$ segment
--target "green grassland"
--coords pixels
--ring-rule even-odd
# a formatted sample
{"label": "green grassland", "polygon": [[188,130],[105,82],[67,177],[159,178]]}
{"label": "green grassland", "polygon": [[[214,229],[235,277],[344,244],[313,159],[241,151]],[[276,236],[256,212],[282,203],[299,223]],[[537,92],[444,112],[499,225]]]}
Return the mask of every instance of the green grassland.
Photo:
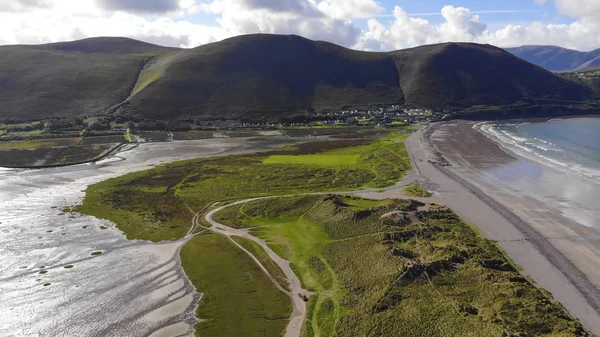
{"label": "green grassland", "polygon": [[263,161],[263,164],[286,164],[328,166],[335,166],[354,165],[358,164],[360,156],[358,155],[305,155],[301,156],[289,155],[274,155],[267,158]]}
{"label": "green grassland", "polygon": [[[178,162],[108,180],[89,187],[83,202],[76,211],[112,221],[131,239],[143,239],[155,241],[179,239],[186,234],[191,222],[191,216],[216,201],[225,201],[262,196],[356,189],[363,187],[381,187],[391,185],[401,179],[410,166],[403,140],[408,135],[393,133],[383,138],[377,139],[345,140],[310,143],[287,149],[266,153],[200,159]],[[333,166],[286,164],[265,164],[264,161],[273,155],[282,156],[358,156],[357,165],[337,165]]]}
{"label": "green grassland", "polygon": [[425,198],[427,197],[431,197],[432,194],[426,190],[421,187],[418,183],[415,183],[405,188],[404,187],[403,192],[404,194],[410,197],[421,197]]}
{"label": "green grassland", "polygon": [[25,150],[41,148],[49,148],[63,146],[67,146],[76,145],[82,138],[59,138],[57,139],[48,139],[32,140],[14,141],[10,141],[0,142],[0,151],[13,150]]}
{"label": "green grassland", "polygon": [[202,300],[197,309],[197,317],[202,320],[196,325],[196,336],[281,336],[287,325],[292,308],[289,296],[278,290],[271,282],[266,275],[248,255],[237,247],[227,237],[216,234],[207,234],[194,237],[182,248],[181,261],[185,271],[190,280],[203,295]]}
{"label": "green grassland", "polygon": [[115,144],[102,144],[100,145],[84,145],[70,146],[48,147],[39,147],[27,149],[0,150],[0,163],[5,167],[48,167],[70,165],[87,162],[95,160],[113,148]]}
{"label": "green grassland", "polygon": [[256,257],[263,266],[282,288],[289,290],[289,284],[287,279],[284,273],[278,265],[269,257],[264,248],[255,242],[247,238],[234,236],[232,239],[239,244],[244,248],[250,252],[254,257]]}
{"label": "green grassland", "polygon": [[[519,273],[492,242],[484,239],[448,209],[440,207],[418,212],[419,202],[389,199],[378,206],[367,200],[364,208],[357,207],[357,198],[334,196],[304,196],[300,197],[258,200],[247,204],[233,206],[216,214],[218,221],[239,228],[250,227],[252,233],[266,240],[278,254],[289,260],[306,288],[317,293],[311,299],[303,336],[581,336],[586,335],[580,324],[567,314],[563,308]],[[421,222],[409,224],[386,220],[385,215],[393,211],[414,212]]]}

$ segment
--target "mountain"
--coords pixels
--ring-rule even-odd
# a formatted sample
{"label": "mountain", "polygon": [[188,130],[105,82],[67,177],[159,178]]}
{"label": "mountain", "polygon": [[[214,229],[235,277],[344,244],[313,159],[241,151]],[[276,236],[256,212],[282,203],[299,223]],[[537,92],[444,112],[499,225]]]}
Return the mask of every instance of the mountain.
{"label": "mountain", "polygon": [[587,88],[520,59],[498,48],[487,45],[452,43],[433,45],[386,53],[374,53],[351,50],[329,43],[310,40],[296,36],[258,35],[241,36],[191,49],[165,48],[129,39],[103,38],[36,46],[0,46],[0,119],[34,119],[63,116],[68,117],[109,114],[142,118],[171,119],[195,117],[233,118],[266,116],[274,117],[301,112],[395,103],[436,108],[502,104],[528,97],[576,100],[587,99],[590,94]]}
{"label": "mountain", "polygon": [[555,46],[524,46],[522,47],[505,49],[509,52],[527,61],[543,67],[548,70],[557,72],[580,71],[594,70],[600,67],[600,49],[589,52],[582,52],[563,48]]}
{"label": "mountain", "polygon": [[136,83],[138,75],[148,59],[167,53],[169,49],[133,40],[120,38],[100,38],[72,42],[30,46],[0,46],[0,118],[31,119],[40,119],[48,117],[83,116],[94,115],[126,99]]}

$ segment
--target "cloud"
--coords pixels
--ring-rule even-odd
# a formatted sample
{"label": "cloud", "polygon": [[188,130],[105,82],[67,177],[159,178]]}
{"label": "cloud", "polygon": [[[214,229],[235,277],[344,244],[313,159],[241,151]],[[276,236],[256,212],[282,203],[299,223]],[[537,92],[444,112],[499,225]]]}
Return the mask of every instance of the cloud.
{"label": "cloud", "polygon": [[203,11],[222,15],[217,21],[222,29],[231,36],[243,34],[256,33],[294,34],[317,40],[324,40],[347,46],[355,45],[361,32],[350,21],[337,19],[322,12],[315,1],[309,0],[287,0],[283,1],[271,0],[215,0],[208,4],[200,5]]}
{"label": "cloud", "polygon": [[398,49],[425,44],[453,41],[473,41],[487,33],[485,24],[478,15],[474,15],[466,8],[460,7],[446,6],[440,11],[445,21],[437,26],[424,19],[411,17],[401,8],[396,6],[394,10],[394,20],[388,27],[375,19],[368,20],[368,26],[369,30],[363,34],[355,47],[360,49],[375,50],[383,50]]}
{"label": "cloud", "polygon": [[180,9],[179,0],[95,0],[95,2],[99,8],[109,11],[122,11],[134,13],[162,13],[173,12]]}
{"label": "cloud", "polygon": [[385,10],[374,1],[372,0],[326,0],[319,2],[317,6],[320,11],[333,18],[345,20],[357,18],[368,18],[382,14]]}
{"label": "cloud", "polygon": [[240,12],[257,11],[268,12],[274,14],[293,14],[302,15],[307,18],[316,17],[323,17],[324,15],[317,7],[314,2],[305,0],[214,0],[213,2],[206,4],[200,4],[199,7],[206,12],[218,14],[225,13],[234,13],[245,14]]}
{"label": "cloud", "polygon": [[51,7],[51,1],[47,0],[0,0],[0,12],[19,12],[37,8],[47,8]]}
{"label": "cloud", "polygon": [[[491,30],[478,14],[483,12],[462,7],[444,6],[436,15],[443,17],[442,23],[433,23],[425,19],[426,15],[408,14],[398,5],[388,17],[376,0],[201,0],[97,0],[0,0],[0,44],[33,43],[45,43],[100,36],[124,36],[163,45],[179,47],[193,47],[240,34],[257,33],[295,34],[313,39],[328,41],[352,48],[377,51],[384,51],[440,42],[454,41],[488,43],[504,47],[520,46],[526,44],[552,44],[574,49],[585,50],[600,48],[600,0],[554,0],[560,13],[573,16],[574,20],[569,24],[551,24],[536,22],[524,25],[507,25],[499,29]],[[193,15],[199,11],[216,16],[216,23],[209,25],[196,23],[186,20],[186,15]],[[353,19],[367,18],[366,27],[359,29]],[[508,9],[486,11],[486,13],[506,13],[515,11]],[[538,0],[540,4],[546,1]]]}
{"label": "cloud", "polygon": [[556,4],[559,11],[565,14],[570,15],[574,17],[581,18],[593,18],[600,19],[600,1],[596,0],[556,0]]}

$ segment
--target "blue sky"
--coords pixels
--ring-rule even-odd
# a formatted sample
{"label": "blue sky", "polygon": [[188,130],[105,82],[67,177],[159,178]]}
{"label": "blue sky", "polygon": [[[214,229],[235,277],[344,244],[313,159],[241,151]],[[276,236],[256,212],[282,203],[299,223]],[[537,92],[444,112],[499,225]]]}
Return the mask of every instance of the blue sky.
{"label": "blue sky", "polygon": [[[379,19],[386,22],[386,16],[390,16],[388,20],[393,19],[392,12],[395,6],[399,6],[412,16],[424,18],[434,24],[438,24],[444,21],[440,10],[447,5],[469,8],[473,13],[479,15],[492,29],[504,27],[509,24],[528,24],[535,21],[550,23],[564,24],[574,22],[573,18],[559,13],[553,3],[538,4],[531,0],[462,0],[458,1],[438,0],[381,0],[377,3],[386,10]],[[216,14],[198,13],[189,17],[193,22],[210,25],[217,24],[217,19],[221,16]],[[360,28],[365,27],[367,19],[353,19]]]}
{"label": "blue sky", "polygon": [[162,45],[189,48],[239,35],[257,33],[294,34],[317,40],[328,41],[354,49],[380,51],[406,48],[425,44],[454,41],[461,42],[487,43],[503,47],[511,47],[529,44],[555,45],[580,50],[600,49],[600,0],[192,0],[0,0],[0,44],[41,43],[64,41],[97,36],[124,36]]}

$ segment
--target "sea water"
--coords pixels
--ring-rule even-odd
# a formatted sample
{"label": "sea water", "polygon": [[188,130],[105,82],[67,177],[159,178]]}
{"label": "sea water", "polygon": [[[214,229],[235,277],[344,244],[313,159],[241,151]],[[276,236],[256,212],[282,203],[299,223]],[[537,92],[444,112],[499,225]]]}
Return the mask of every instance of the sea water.
{"label": "sea water", "polygon": [[600,228],[600,118],[574,118],[572,119],[558,119],[540,122],[479,123],[473,127],[478,130],[502,147],[507,152],[520,159],[505,166],[496,168],[485,173],[490,177],[515,189],[519,189],[522,194],[555,206],[567,217],[587,227]]}

